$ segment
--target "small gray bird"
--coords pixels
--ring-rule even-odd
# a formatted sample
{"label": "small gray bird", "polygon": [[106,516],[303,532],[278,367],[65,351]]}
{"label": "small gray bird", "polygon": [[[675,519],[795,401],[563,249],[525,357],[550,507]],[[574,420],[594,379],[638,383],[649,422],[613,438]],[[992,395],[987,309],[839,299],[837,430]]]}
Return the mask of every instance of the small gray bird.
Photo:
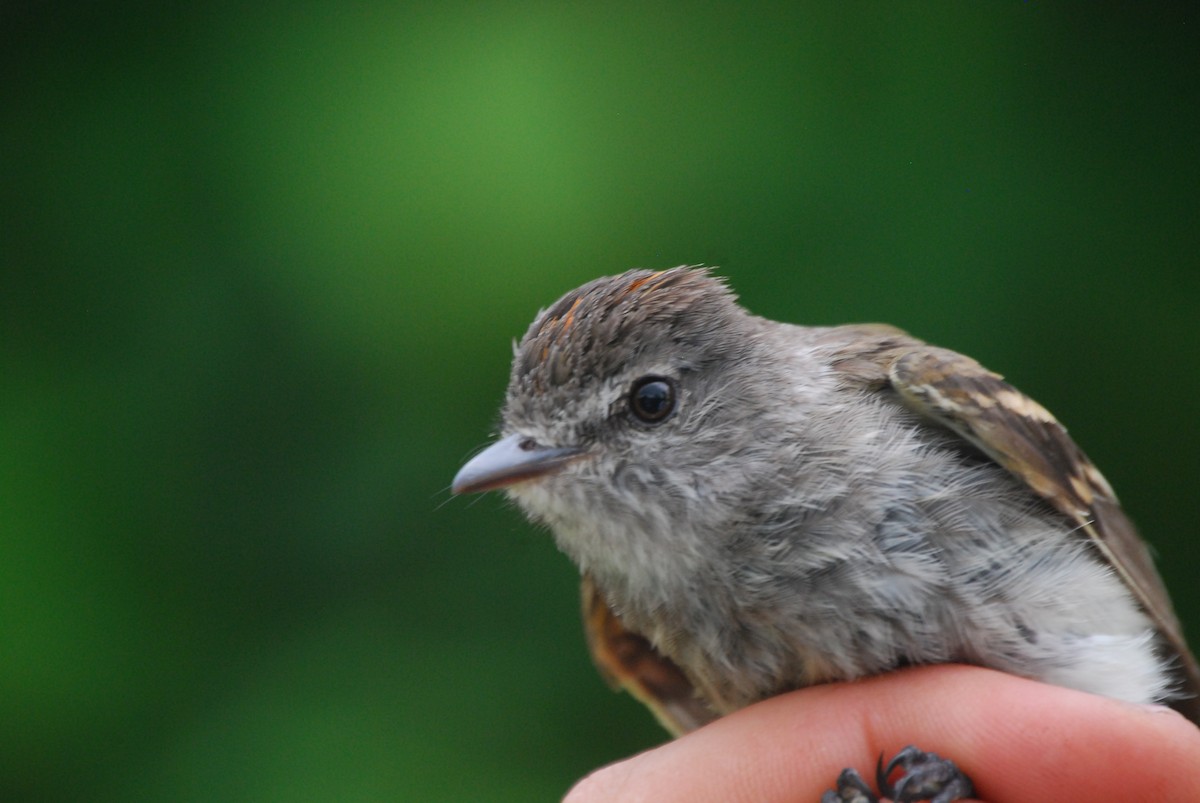
{"label": "small gray bird", "polygon": [[1200,724],[1200,674],[1149,554],[1104,478],[1044,408],[968,357],[923,343],[890,326],[801,327],[764,319],[745,312],[725,284],[702,269],[683,267],[657,272],[637,270],[587,283],[539,314],[516,349],[499,440],[464,466],[452,482],[455,494],[504,488],[530,518],[547,526],[581,572],[588,644],[601,673],[645,702],[669,731],[679,734],[766,697],[812,684],[860,678],[908,665],[963,662],[1127,701],[1166,702]]}

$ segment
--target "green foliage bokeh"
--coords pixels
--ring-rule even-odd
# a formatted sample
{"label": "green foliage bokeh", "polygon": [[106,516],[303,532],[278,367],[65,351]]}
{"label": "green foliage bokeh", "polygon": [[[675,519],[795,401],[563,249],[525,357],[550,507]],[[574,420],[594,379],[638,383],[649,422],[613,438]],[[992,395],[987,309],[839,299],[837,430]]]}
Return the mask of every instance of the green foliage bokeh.
{"label": "green foliage bokeh", "polygon": [[506,380],[511,343],[539,308],[582,281],[635,266],[717,265],[754,312],[803,323],[884,320],[977,357],[1055,410],[1103,469],[1156,549],[1194,643],[1200,640],[1194,505],[1200,442],[1193,419],[1200,388],[1196,325],[1200,294],[1198,13],[1192,5],[1063,6],[1032,2],[741,4],[386,3],[131,7],[97,2],[0,9],[0,194],[0,800],[549,801],[589,769],[665,738],[634,701],[610,694],[589,667],[578,626],[575,571],[546,538],[495,497],[451,499],[447,488],[457,466],[488,438]]}

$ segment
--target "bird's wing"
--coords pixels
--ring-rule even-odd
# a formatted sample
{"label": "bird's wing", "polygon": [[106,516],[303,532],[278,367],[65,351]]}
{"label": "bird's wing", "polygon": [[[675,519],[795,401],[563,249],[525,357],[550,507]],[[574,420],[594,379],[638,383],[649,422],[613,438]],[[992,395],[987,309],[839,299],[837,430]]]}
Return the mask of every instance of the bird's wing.
{"label": "bird's wing", "polygon": [[891,327],[863,326],[850,328],[858,344],[846,348],[833,364],[858,380],[894,390],[904,405],[964,438],[1005,469],[1070,521],[1079,533],[1088,538],[1127,585],[1178,656],[1189,698],[1176,706],[1193,720],[1200,723],[1200,669],[1186,644],[1180,626],[1146,544],[1122,510],[1109,484],[1059,423],[1046,409],[968,356],[924,344]]}
{"label": "bird's wing", "polygon": [[692,684],[677,665],[657,651],[645,637],[626,628],[620,618],[614,613],[589,575],[584,574],[581,587],[583,622],[589,650],[600,673],[613,687],[626,690],[650,709],[661,724],[675,736],[689,732],[717,718],[717,714],[698,696]]}

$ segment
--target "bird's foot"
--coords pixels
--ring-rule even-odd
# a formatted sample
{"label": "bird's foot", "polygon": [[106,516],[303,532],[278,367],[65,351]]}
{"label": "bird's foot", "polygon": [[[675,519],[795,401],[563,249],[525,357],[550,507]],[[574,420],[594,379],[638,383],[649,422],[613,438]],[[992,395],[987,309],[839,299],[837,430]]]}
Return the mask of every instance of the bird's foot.
{"label": "bird's foot", "polygon": [[[967,777],[954,763],[935,754],[921,751],[914,746],[903,748],[885,767],[881,754],[876,767],[876,782],[883,797],[898,803],[915,803],[922,801],[945,803],[967,798],[974,794],[973,785]],[[836,790],[825,792],[820,803],[879,803],[880,799],[854,769],[847,768],[839,775]],[[897,768],[904,772],[894,784],[888,779]]]}

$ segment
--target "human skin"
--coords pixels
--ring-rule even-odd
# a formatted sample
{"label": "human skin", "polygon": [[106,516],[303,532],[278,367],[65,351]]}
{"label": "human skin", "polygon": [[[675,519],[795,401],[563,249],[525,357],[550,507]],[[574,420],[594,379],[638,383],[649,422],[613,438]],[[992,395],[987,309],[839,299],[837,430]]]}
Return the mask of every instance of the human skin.
{"label": "human skin", "polygon": [[594,772],[574,787],[563,803],[707,801],[727,803],[816,803],[845,767],[854,767],[873,784],[875,763],[881,753],[887,759],[908,743],[954,761],[974,782],[979,799],[999,803],[1036,800],[1142,800],[1191,802],[1200,800],[1200,729],[1165,707],[1134,705],[974,667],[938,666],[905,670],[857,682],[814,686],[754,704],[672,742]]}

